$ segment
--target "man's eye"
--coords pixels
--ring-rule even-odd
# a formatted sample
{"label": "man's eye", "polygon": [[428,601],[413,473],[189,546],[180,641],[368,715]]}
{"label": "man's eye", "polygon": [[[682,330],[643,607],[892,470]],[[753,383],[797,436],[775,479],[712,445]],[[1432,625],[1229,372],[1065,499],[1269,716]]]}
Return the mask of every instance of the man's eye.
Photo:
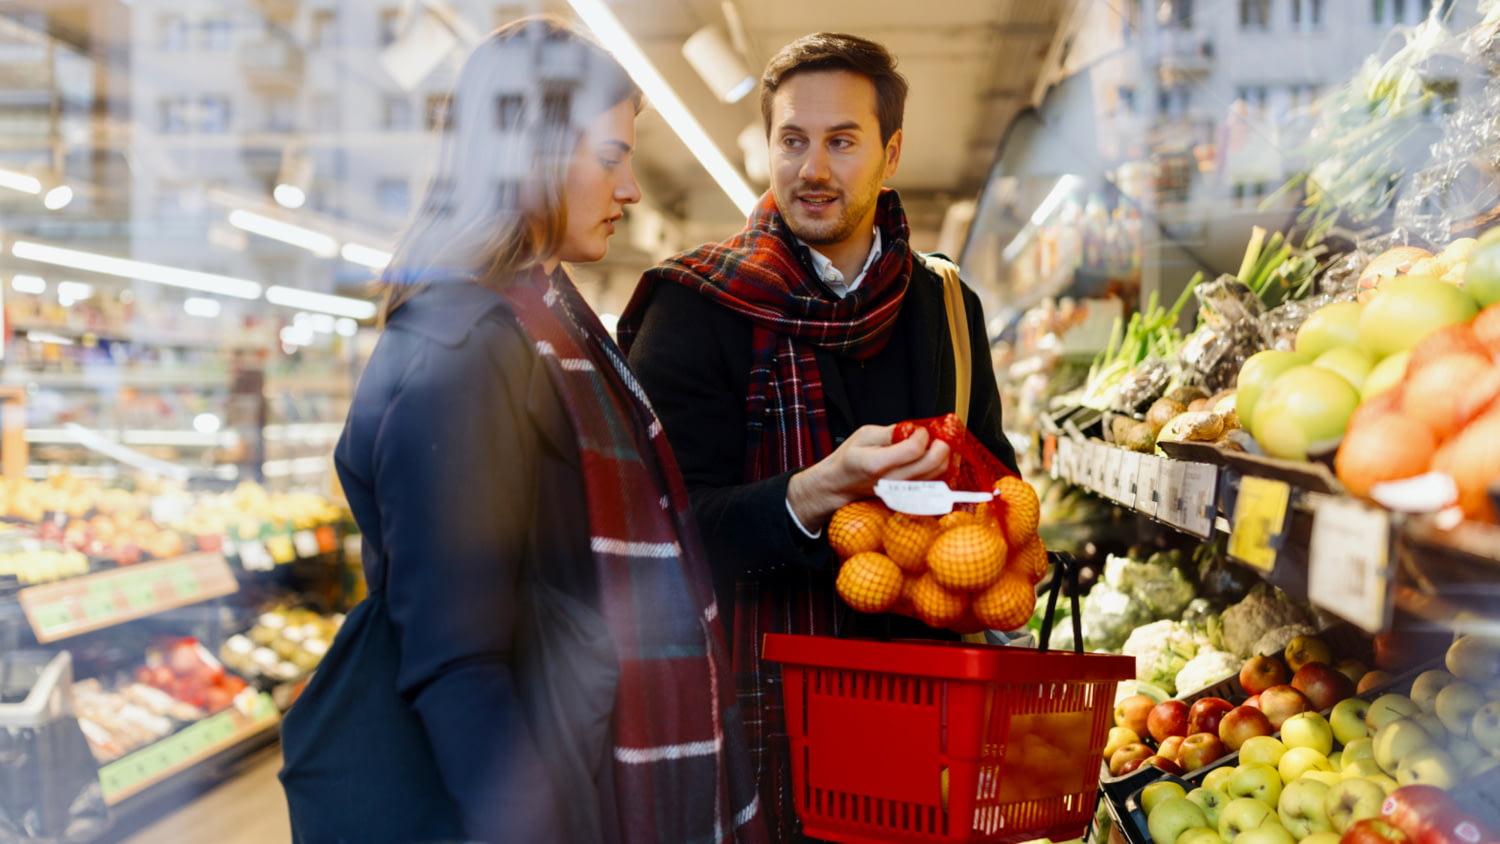
{"label": "man's eye", "polygon": [[782,140],[783,146],[789,149],[796,149],[801,147],[805,142],[799,138],[786,138]]}

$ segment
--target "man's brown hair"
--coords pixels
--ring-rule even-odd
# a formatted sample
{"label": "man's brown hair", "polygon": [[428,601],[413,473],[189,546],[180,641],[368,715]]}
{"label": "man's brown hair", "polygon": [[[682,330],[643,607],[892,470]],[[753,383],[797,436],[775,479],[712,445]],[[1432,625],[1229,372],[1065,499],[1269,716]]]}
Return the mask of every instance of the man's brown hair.
{"label": "man's brown hair", "polygon": [[761,109],[768,136],[771,129],[772,99],[782,83],[798,73],[831,70],[844,70],[868,77],[875,87],[882,144],[888,143],[893,134],[902,127],[908,82],[895,68],[896,61],[886,48],[875,42],[848,34],[823,32],[805,36],[786,45],[769,61],[761,80]]}

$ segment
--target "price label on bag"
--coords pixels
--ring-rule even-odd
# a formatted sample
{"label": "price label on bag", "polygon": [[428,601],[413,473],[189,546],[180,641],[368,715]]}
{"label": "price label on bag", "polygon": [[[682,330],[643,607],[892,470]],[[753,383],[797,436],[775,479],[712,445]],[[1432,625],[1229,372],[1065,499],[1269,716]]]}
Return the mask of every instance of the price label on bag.
{"label": "price label on bag", "polygon": [[1385,511],[1342,498],[1329,498],[1320,502],[1314,513],[1309,552],[1309,570],[1308,591],[1314,602],[1373,634],[1387,628],[1392,614],[1393,594],[1389,588],[1391,578],[1389,514]]}
{"label": "price label on bag", "polygon": [[1183,488],[1184,507],[1182,529],[1206,539],[1213,536],[1215,525],[1218,470],[1215,466],[1202,463],[1188,463],[1184,471]]}
{"label": "price label on bag", "polygon": [[1246,476],[1241,479],[1235,506],[1228,551],[1231,556],[1263,572],[1270,572],[1274,567],[1278,551],[1283,539],[1290,496],[1290,486],[1283,482],[1254,476]]}
{"label": "price label on bag", "polygon": [[1155,455],[1141,454],[1137,476],[1135,508],[1149,517],[1158,517],[1158,492],[1162,460]]}

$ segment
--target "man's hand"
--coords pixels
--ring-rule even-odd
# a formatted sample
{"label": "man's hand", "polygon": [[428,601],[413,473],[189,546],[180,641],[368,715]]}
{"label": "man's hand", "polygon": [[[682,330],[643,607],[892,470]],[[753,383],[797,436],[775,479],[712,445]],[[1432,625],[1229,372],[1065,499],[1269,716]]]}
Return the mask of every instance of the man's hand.
{"label": "man's hand", "polygon": [[788,502],[800,523],[811,531],[821,530],[838,508],[854,501],[872,497],[875,483],[882,478],[897,480],[930,480],[940,478],[948,468],[950,450],[946,442],[931,440],[926,430],[919,428],[906,439],[892,445],[892,436],[896,426],[866,426],[856,429],[830,456],[791,476],[787,494]]}

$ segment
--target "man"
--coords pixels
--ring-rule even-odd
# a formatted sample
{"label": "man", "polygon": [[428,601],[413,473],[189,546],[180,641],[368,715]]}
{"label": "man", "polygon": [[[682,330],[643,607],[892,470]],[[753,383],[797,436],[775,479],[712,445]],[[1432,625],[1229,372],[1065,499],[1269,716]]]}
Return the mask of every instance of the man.
{"label": "man", "polygon": [[[893,423],[951,412],[958,384],[940,277],[909,249],[907,220],[896,192],[882,187],[899,166],[906,83],[883,46],[849,35],[820,33],[791,42],[770,61],[764,75],[761,104],[770,146],[771,186],[739,236],[673,257],[647,272],[620,322],[620,336],[682,469],[712,563],[720,613],[731,640],[739,693],[774,841],[795,840],[778,668],[759,664],[763,633],[943,635],[907,618],[856,616],[838,602],[832,588],[836,561],[823,533],[835,509],[870,496],[878,478],[931,479],[940,476],[948,461],[948,447],[921,434],[892,445]],[[999,401],[978,296],[964,288],[973,369],[969,427],[994,455],[1014,467],[1014,453],[1001,431]]]}

